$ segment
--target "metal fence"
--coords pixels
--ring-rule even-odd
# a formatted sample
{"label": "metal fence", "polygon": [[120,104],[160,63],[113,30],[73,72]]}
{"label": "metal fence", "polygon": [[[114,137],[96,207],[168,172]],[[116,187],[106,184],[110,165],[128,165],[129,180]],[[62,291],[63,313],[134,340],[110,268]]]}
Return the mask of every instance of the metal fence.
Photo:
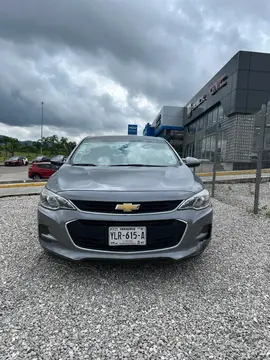
{"label": "metal fence", "polygon": [[[231,177],[243,179],[253,177],[254,184],[254,196],[253,211],[256,215],[259,210],[260,188],[261,181],[266,179],[267,169],[270,169],[270,100],[267,104],[263,104],[259,112],[253,115],[236,115],[230,118],[223,118],[215,123],[209,138],[205,134],[203,139],[198,139],[194,141],[194,155],[201,159],[201,165],[196,169],[196,173],[200,173],[205,178],[211,179],[211,195],[215,198],[216,186],[216,180],[219,179],[227,180]],[[203,159],[202,155],[206,155]],[[204,141],[206,144],[204,148]]]}

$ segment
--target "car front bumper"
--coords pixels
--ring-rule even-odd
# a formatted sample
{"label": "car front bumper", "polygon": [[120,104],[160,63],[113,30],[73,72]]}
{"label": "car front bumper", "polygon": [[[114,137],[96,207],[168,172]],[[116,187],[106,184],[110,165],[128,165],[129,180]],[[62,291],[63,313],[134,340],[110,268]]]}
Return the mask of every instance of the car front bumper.
{"label": "car front bumper", "polygon": [[[211,206],[205,209],[199,211],[191,210],[183,210],[160,214],[128,215],[113,215],[85,213],[80,211],[64,210],[52,211],[39,206],[38,209],[38,224],[39,240],[42,247],[48,251],[69,259],[76,260],[94,259],[107,260],[126,260],[165,259],[178,260],[198,255],[207,247],[211,239],[213,212]],[[104,222],[113,226],[120,222],[125,224],[125,226],[131,226],[135,223],[143,226],[149,222],[162,222],[170,220],[180,221],[186,224],[185,231],[179,235],[179,240],[176,245],[167,247],[165,246],[161,249],[133,251],[121,251],[121,246],[117,251],[88,249],[76,245],[68,229],[68,224],[78,220],[83,221],[91,221]]]}

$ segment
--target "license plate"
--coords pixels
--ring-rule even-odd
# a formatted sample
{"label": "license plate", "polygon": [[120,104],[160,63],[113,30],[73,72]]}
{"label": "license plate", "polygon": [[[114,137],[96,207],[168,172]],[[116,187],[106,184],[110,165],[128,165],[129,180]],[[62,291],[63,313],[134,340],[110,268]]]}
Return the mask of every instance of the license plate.
{"label": "license plate", "polygon": [[109,230],[109,245],[111,246],[132,245],[146,245],[146,227],[110,227]]}

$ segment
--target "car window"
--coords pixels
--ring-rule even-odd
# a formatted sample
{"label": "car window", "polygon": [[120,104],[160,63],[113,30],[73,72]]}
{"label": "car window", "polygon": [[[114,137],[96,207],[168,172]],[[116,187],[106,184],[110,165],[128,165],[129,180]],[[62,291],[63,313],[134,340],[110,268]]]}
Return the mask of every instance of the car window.
{"label": "car window", "polygon": [[50,160],[53,161],[63,161],[64,157],[61,155],[59,155],[54,157]]}
{"label": "car window", "polygon": [[53,169],[58,170],[60,167],[60,165],[52,164],[51,163],[50,168]]}
{"label": "car window", "polygon": [[38,166],[39,168],[48,169],[50,168],[50,164],[39,164]]}
{"label": "car window", "polygon": [[175,153],[165,141],[143,141],[129,140],[125,141],[113,140],[101,140],[85,139],[77,149],[70,161],[74,164],[92,164],[98,166],[136,165],[153,166],[176,166],[181,164]]}

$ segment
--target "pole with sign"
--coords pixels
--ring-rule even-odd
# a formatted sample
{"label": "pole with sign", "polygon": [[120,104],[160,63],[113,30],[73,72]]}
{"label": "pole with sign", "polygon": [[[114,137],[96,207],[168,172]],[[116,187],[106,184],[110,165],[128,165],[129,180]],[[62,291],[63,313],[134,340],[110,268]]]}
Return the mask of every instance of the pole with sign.
{"label": "pole with sign", "polygon": [[129,124],[128,127],[128,135],[137,135],[137,125],[131,124]]}

